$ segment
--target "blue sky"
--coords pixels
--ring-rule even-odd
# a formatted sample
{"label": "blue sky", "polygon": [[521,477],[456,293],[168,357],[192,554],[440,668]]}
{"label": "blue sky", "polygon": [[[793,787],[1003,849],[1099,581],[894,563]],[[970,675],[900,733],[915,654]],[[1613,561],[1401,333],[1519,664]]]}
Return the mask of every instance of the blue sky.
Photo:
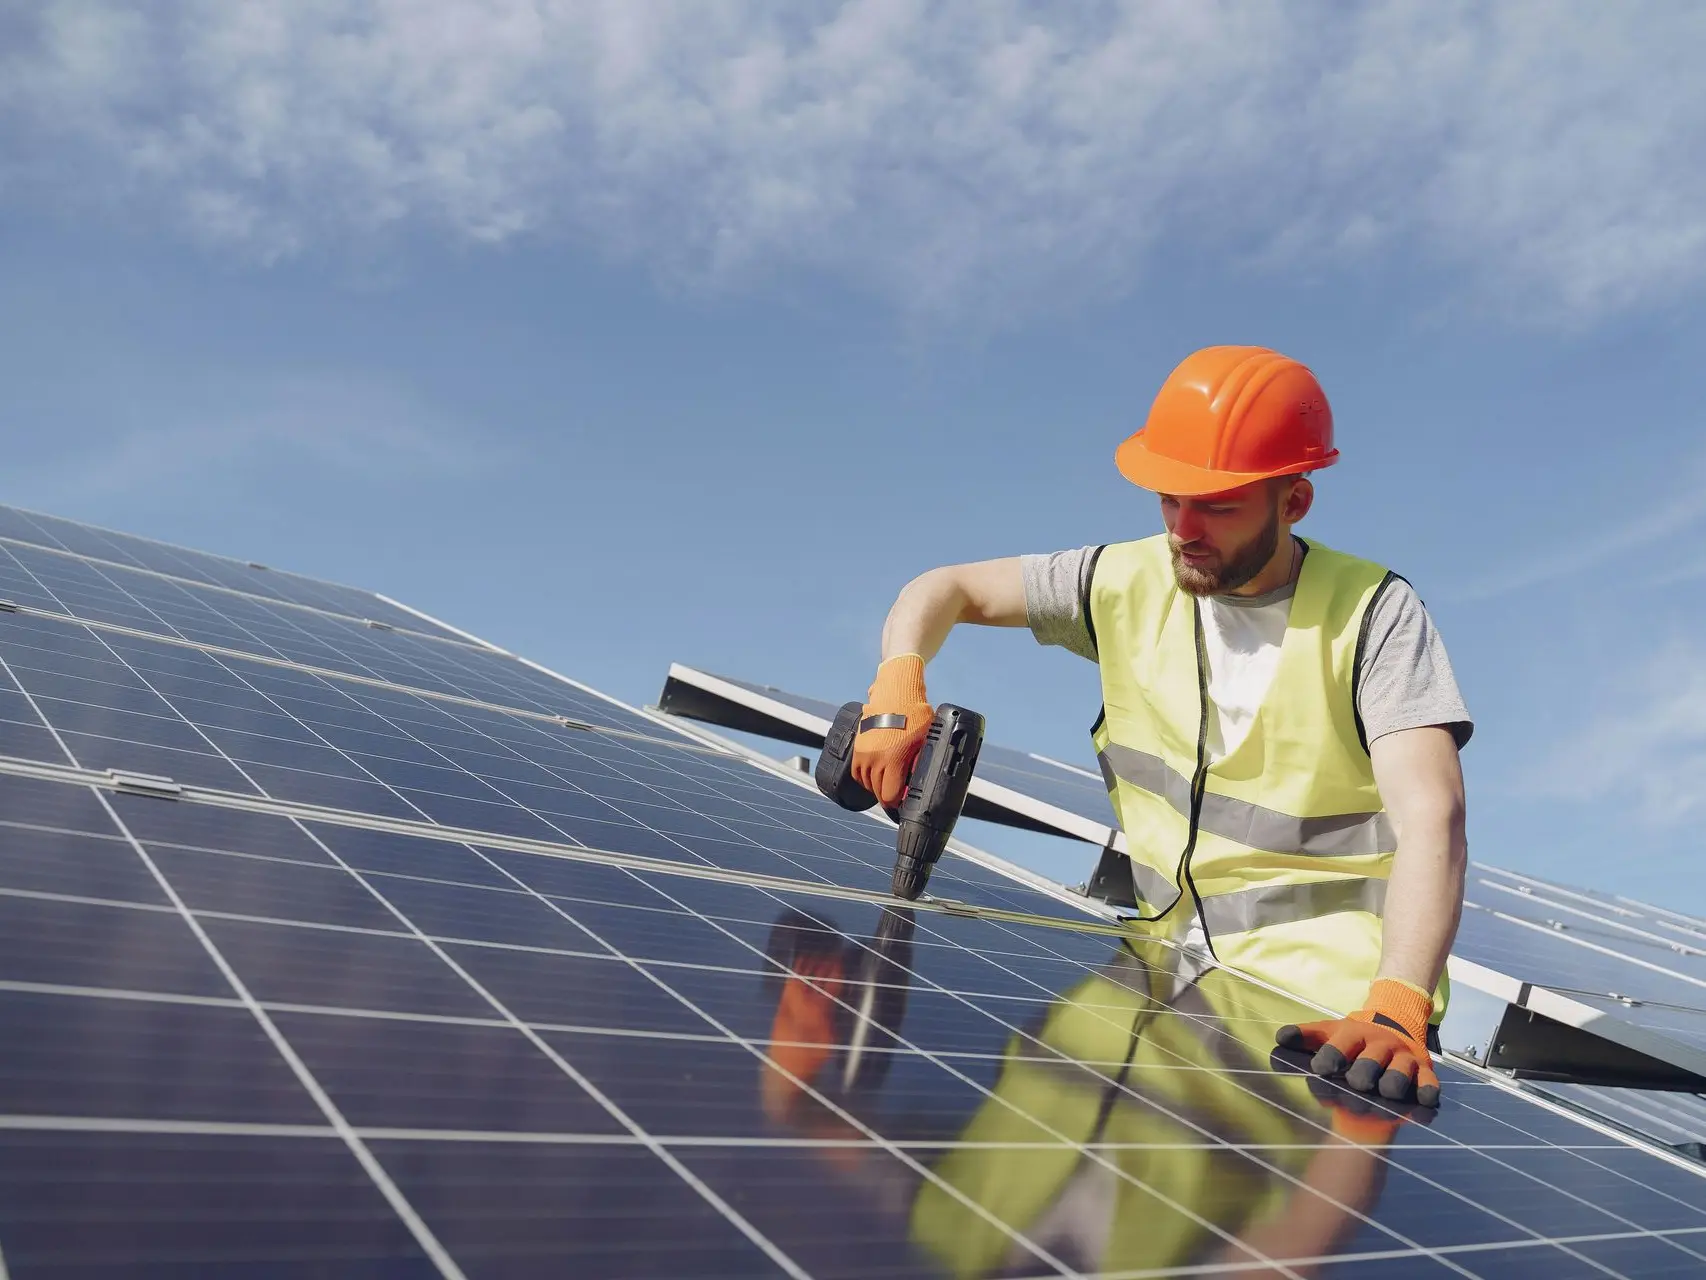
{"label": "blue sky", "polygon": [[[1263,342],[1310,362],[1333,400],[1345,462],[1322,475],[1306,534],[1391,564],[1416,584],[1438,619],[1480,728],[1466,755],[1475,857],[1706,913],[1706,606],[1706,359],[1706,90],[1685,63],[1706,36],[1706,15],[1688,6],[1370,4],[1349,12],[1277,5],[819,4],[613,4],[119,4],[88,1],[0,15],[0,500],[376,588],[636,703],[654,698],[673,659],[838,700],[864,691],[885,607],[908,576],[937,563],[1144,536],[1160,527],[1153,500],[1119,479],[1111,455],[1176,360],[1207,342]],[[958,633],[931,672],[932,694],[983,708],[999,741],[1085,761],[1095,670],[1018,633]]]}

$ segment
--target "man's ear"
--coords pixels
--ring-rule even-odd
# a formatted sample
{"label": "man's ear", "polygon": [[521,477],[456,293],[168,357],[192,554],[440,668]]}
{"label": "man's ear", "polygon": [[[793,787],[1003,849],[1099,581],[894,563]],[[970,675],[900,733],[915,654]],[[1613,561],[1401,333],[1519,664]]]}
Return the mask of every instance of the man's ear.
{"label": "man's ear", "polygon": [[1305,475],[1293,479],[1281,510],[1282,520],[1289,525],[1301,522],[1312,508],[1314,492],[1312,481]]}

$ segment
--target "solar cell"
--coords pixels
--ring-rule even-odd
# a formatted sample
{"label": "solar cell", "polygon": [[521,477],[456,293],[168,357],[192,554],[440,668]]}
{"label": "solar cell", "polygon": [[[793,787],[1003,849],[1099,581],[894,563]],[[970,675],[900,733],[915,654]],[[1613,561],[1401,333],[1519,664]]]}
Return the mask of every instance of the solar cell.
{"label": "solar cell", "polygon": [[[375,620],[446,638],[456,636],[450,629],[370,593],[226,558],[6,506],[0,504],[0,539],[13,547],[32,546],[76,555],[86,571],[108,567],[127,568],[298,604],[331,613]],[[79,570],[62,568],[53,575],[77,576]]]}
{"label": "solar cell", "polygon": [[[869,1276],[1199,1275],[1218,1272],[1335,1276],[1683,1275],[1706,1268],[1706,1179],[1472,1069],[1446,1066],[1447,1104],[1433,1117],[1354,1097],[1270,1052],[1274,1025],[1306,1016],[1305,1006],[1144,936],[1100,921],[978,863],[949,856],[931,885],[962,905],[885,897],[892,830],[831,808],[809,786],[628,711],[649,736],[570,728],[530,714],[346,679],[22,614],[0,615],[0,654],[15,697],[1,707],[37,749],[0,760],[0,1264],[8,1275]],[[74,766],[139,768],[197,758],[189,790],[143,795]]]}

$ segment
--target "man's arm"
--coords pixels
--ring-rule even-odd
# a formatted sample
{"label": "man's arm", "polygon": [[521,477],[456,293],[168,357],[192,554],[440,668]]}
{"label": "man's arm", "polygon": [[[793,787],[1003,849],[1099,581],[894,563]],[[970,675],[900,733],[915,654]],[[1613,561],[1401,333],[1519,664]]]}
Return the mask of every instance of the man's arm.
{"label": "man's arm", "polygon": [[916,654],[927,663],[939,650],[953,626],[960,623],[1012,627],[1023,626],[1027,623],[1026,594],[1018,556],[937,568],[916,577],[902,589],[888,615],[882,635],[882,657],[885,661],[898,655]]}
{"label": "man's arm", "polygon": [[1457,746],[1450,730],[1430,725],[1378,736],[1369,746],[1375,780],[1397,831],[1398,845],[1387,888],[1381,962],[1377,977],[1397,979],[1431,992],[1440,977],[1460,919],[1467,859],[1465,790]]}
{"label": "man's arm", "polygon": [[1310,1069],[1322,1076],[1342,1075],[1350,1088],[1400,1102],[1413,1097],[1425,1107],[1438,1106],[1439,1084],[1426,1043],[1433,991],[1443,969],[1459,922],[1467,857],[1464,790],[1456,742],[1450,727],[1432,725],[1392,731],[1372,739],[1370,751],[1375,779],[1397,832],[1397,847],[1384,899],[1382,959],[1363,1008],[1342,1017],[1279,1028],[1276,1039],[1280,1047],[1313,1053]]}

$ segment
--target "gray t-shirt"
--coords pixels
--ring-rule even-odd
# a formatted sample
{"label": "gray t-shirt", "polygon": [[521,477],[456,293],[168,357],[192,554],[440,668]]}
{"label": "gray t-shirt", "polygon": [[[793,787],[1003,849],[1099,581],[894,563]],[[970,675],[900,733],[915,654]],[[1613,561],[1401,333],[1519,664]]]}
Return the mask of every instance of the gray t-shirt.
{"label": "gray t-shirt", "polygon": [[[1460,749],[1472,736],[1473,723],[1458,687],[1442,640],[1421,599],[1406,581],[1397,578],[1382,594],[1372,610],[1358,678],[1358,709],[1369,741],[1405,729],[1436,725],[1450,728]],[[1085,614],[1090,572],[1098,547],[1090,546],[1048,554],[1021,556],[1029,628],[1040,644],[1057,645],[1094,662],[1097,656]],[[1259,597],[1216,597],[1217,603],[1259,609],[1292,596],[1294,584]]]}

